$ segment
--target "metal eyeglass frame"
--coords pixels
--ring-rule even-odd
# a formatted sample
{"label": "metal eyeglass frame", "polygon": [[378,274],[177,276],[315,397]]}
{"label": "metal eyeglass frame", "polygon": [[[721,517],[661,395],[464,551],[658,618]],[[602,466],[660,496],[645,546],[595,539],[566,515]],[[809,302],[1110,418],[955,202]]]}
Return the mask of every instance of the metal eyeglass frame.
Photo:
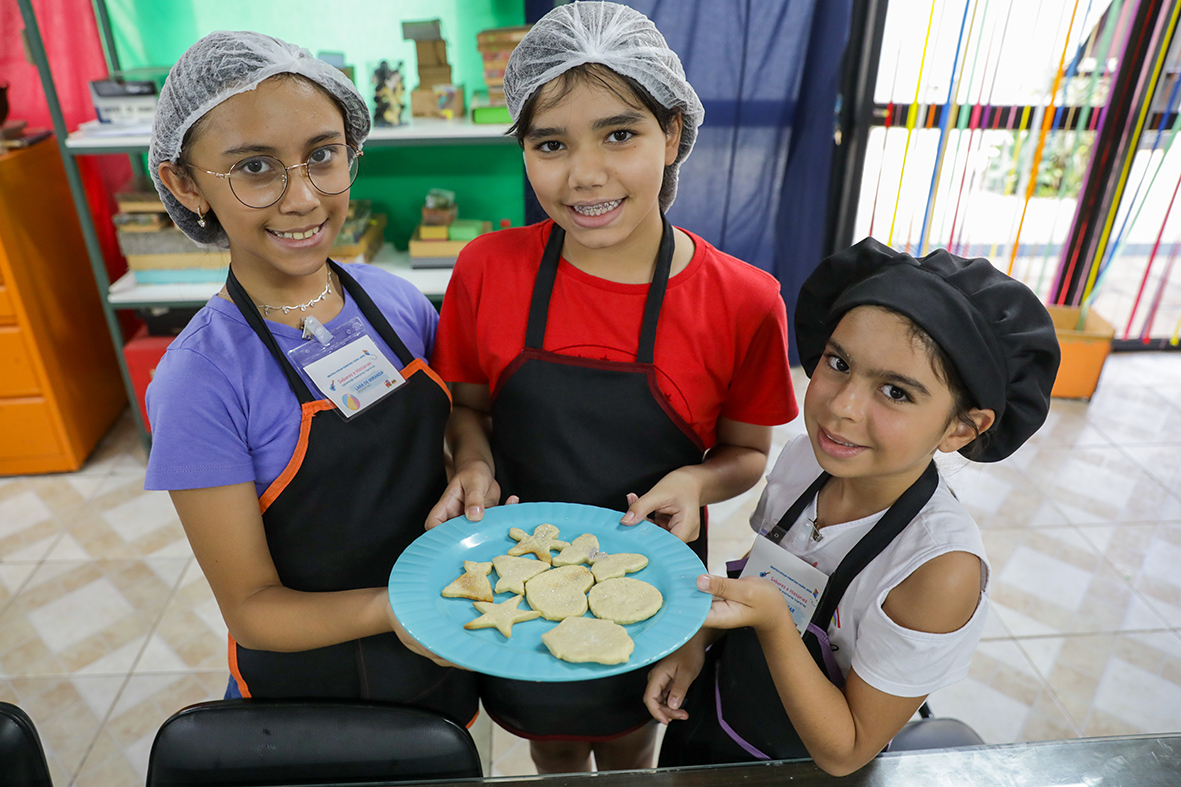
{"label": "metal eyeglass frame", "polygon": [[[317,148],[309,154],[309,160],[289,166],[284,166],[282,174],[284,179],[283,189],[275,200],[263,206],[255,206],[247,204],[233,189],[232,182],[227,180],[231,192],[245,207],[253,209],[265,209],[282,200],[290,183],[289,171],[302,167],[309,182],[317,191],[327,196],[333,196],[344,193],[355,181],[356,174],[346,188],[336,192],[327,192],[320,188],[311,177],[307,168],[310,164],[310,156],[320,149],[334,145],[340,145],[350,149],[354,152],[358,160],[364,155],[363,151],[347,143],[330,143],[330,145],[323,145]],[[243,162],[264,156],[283,163],[277,156],[262,154],[248,157],[234,164],[228,172],[222,173],[207,170],[192,164],[187,165],[194,169],[219,178],[228,179]]]}

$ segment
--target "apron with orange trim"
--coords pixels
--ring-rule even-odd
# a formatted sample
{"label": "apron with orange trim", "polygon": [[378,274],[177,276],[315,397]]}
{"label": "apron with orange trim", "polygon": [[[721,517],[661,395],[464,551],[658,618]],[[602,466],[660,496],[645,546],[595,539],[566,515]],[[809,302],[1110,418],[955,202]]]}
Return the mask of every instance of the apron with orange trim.
{"label": "apron with orange trim", "polygon": [[[287,467],[260,499],[268,547],[283,586],[302,592],[326,592],[386,586],[396,558],[423,530],[427,514],[446,488],[442,437],[451,407],[450,392],[424,361],[414,357],[364,290],[336,263],[328,263],[369,324],[399,358],[406,383],[348,421],[335,412],[332,402],[314,397],[277,342],[231,269],[227,282],[228,292],[249,324],[275,357],[300,403],[302,415],[298,445]],[[439,666],[405,648],[394,633],[388,633],[308,651],[284,653],[248,649],[230,639],[230,668],[243,696],[356,698],[406,703],[442,712],[464,724],[477,713],[477,695],[473,673]]]}
{"label": "apron with orange trim", "polygon": [[[700,438],[670,405],[658,387],[654,355],[657,326],[671,270],[675,233],[662,215],[663,232],[653,279],[648,290],[635,363],[611,362],[569,356],[542,350],[551,297],[566,232],[555,223],[550,233],[534,286],[524,349],[500,377],[492,402],[492,446],[501,496],[518,495],[522,502],[555,501],[595,505],[625,511],[627,493],[644,494],[672,470],[702,462],[705,450]],[[620,736],[652,721],[643,701],[647,668],[596,680],[544,684],[486,676],[480,680],[484,708],[504,728],[530,739],[605,740]],[[689,545],[705,563],[707,524],[703,507],[700,536]]]}

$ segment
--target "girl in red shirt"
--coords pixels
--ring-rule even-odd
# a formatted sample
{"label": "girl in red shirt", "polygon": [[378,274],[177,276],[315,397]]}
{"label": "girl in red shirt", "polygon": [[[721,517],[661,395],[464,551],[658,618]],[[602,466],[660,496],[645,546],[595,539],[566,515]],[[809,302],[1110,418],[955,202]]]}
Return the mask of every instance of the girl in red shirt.
{"label": "girl in red shirt", "polygon": [[[560,6],[538,22],[515,49],[505,74],[505,93],[531,185],[551,221],[481,237],[464,247],[444,301],[432,365],[451,384],[455,406],[447,429],[455,473],[426,526],[464,514],[479,521],[485,506],[505,501],[562,501],[616,508],[627,525],[650,517],[686,542],[706,561],[705,506],[748,490],[765,470],[773,426],[797,415],[789,370],[785,309],[776,279],[668,223],[663,214],[675,198],[678,167],[691,150],[704,111],[677,58],[647,17],[622,5],[586,2]],[[532,755],[540,773],[589,770],[591,752],[602,769],[651,768],[656,730],[643,704],[646,669],[610,678],[548,685],[484,676],[483,703],[498,724],[531,740]]]}

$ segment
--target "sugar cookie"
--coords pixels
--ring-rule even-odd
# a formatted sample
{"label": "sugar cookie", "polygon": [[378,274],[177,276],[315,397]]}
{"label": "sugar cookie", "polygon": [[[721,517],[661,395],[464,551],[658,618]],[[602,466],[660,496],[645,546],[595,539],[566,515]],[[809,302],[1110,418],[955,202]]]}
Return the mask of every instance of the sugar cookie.
{"label": "sugar cookie", "polygon": [[617,553],[604,555],[594,558],[591,567],[595,580],[599,582],[612,578],[621,577],[628,573],[638,571],[647,566],[648,560],[644,555],[632,553]]}
{"label": "sugar cookie", "polygon": [[582,617],[569,617],[542,635],[542,641],[555,657],[570,662],[593,662],[605,664],[619,664],[627,661],[634,649],[634,642],[623,627],[611,621]]}
{"label": "sugar cookie", "polygon": [[499,578],[494,589],[495,593],[511,592],[519,595],[525,593],[524,585],[525,581],[541,573],[550,569],[550,565],[542,561],[528,558],[502,555],[493,558],[492,562]]}
{"label": "sugar cookie", "polygon": [[520,543],[507,550],[510,556],[518,556],[530,553],[535,554],[537,558],[547,563],[552,563],[551,550],[563,548],[569,546],[568,542],[558,540],[559,529],[551,524],[540,524],[534,531],[531,536],[519,528],[514,527],[509,530],[509,536]]}
{"label": "sugar cookie", "polygon": [[590,558],[598,552],[599,544],[597,537],[592,534],[584,534],[577,537],[557,555],[553,559],[553,566],[575,565],[590,562]]}
{"label": "sugar cookie", "polygon": [[555,568],[540,574],[525,582],[526,597],[531,607],[540,612],[542,616],[548,620],[561,620],[568,617],[584,615],[588,608],[586,593],[594,583],[593,574],[583,566],[575,565]]}
{"label": "sugar cookie", "polygon": [[491,603],[494,599],[492,589],[488,576],[493,568],[493,562],[486,562],[464,561],[464,574],[459,577],[443,589],[441,595],[450,598],[464,598]]}
{"label": "sugar cookie", "polygon": [[660,609],[663,603],[663,596],[656,587],[644,581],[628,577],[615,577],[596,584],[588,593],[588,603],[591,611],[597,618],[609,620],[621,624],[629,624],[648,619]]}
{"label": "sugar cookie", "polygon": [[523,597],[519,595],[515,595],[501,603],[473,602],[476,609],[482,613],[481,617],[475,619],[465,624],[464,628],[470,630],[495,627],[504,637],[511,638],[512,627],[516,623],[538,618],[540,613],[534,610],[519,610],[518,606]]}

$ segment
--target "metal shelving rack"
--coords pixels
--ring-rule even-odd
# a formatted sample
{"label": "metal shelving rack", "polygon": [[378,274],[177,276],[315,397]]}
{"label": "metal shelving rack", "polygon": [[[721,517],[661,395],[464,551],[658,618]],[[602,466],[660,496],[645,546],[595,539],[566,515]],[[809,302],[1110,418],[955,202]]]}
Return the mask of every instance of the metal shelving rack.
{"label": "metal shelving rack", "polygon": [[[150,448],[150,436],[136,402],[136,394],[122,350],[123,338],[117,315],[119,309],[196,306],[203,303],[217,291],[217,285],[137,285],[130,271],[113,284],[109,279],[101,246],[87,201],[76,158],[91,155],[130,154],[133,172],[138,176],[144,173],[141,155],[148,151],[148,135],[100,136],[79,131],[68,133],[31,0],[17,0],[24,25],[30,55],[38,70],[51,115],[55,136],[61,155],[109,330],[112,338],[133,417],[146,448]],[[448,121],[416,117],[409,125],[375,129],[366,142],[367,147],[515,144],[515,138],[505,136],[508,126],[495,124],[472,124],[467,118]],[[373,263],[396,272],[413,283],[428,296],[440,298],[450,278],[450,269],[412,269],[406,252],[397,252],[386,246]],[[94,0],[94,8],[110,74],[118,76],[121,72],[105,0]]]}

